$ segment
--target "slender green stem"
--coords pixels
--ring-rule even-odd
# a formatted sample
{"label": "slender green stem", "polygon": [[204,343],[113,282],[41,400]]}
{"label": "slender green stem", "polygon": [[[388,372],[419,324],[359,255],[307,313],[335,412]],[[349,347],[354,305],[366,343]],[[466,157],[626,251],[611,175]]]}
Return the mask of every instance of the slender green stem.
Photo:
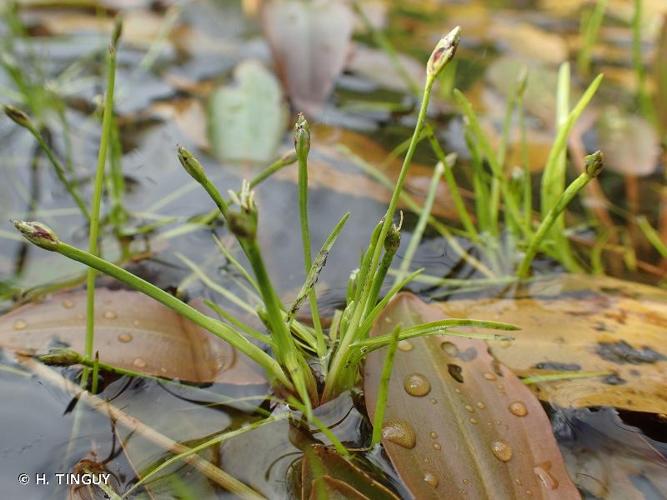
{"label": "slender green stem", "polygon": [[647,239],[663,258],[667,258],[667,244],[662,240],[661,236],[657,230],[651,226],[648,220],[645,216],[639,216],[636,221],[639,227],[644,234]]}
{"label": "slender green stem", "polygon": [[293,390],[293,385],[280,366],[273,358],[229,326],[206,315],[161,289],[118,266],[86,251],[77,248],[59,240],[56,234],[48,227],[40,223],[34,222],[14,221],[15,227],[22,233],[25,238],[33,244],[49,251],[54,251],[125,283],[132,288],[154,299],[224,340],[264,368],[271,380],[281,384],[289,390]]}
{"label": "slender green stem", "polygon": [[434,203],[438,185],[446,168],[442,162],[438,162],[435,168],[431,181],[425,202],[419,217],[418,222],[413,232],[409,243],[404,255],[403,260],[400,265],[398,273],[395,278],[395,283],[402,280],[407,273],[412,263],[413,258],[418,246],[420,243]]}
{"label": "slender green stem", "polygon": [[329,399],[339,391],[342,387],[337,387],[341,369],[343,368],[343,361],[346,357],[348,347],[353,340],[363,319],[363,314],[367,309],[367,304],[373,288],[374,279],[378,279],[375,272],[379,265],[385,239],[393,222],[393,218],[414,154],[418,140],[421,136],[425,121],[429,102],[434,82],[441,71],[454,56],[459,43],[460,29],[457,27],[439,41],[434,50],[427,64],[426,79],[421,103],[413,135],[381,226],[376,244],[368,248],[371,256],[368,275],[374,277],[357,283],[362,289],[360,300],[356,303],[348,326],[343,334],[341,341],[331,361],[330,370],[325,383],[324,396],[325,400]]}
{"label": "slender green stem", "polygon": [[372,436],[371,441],[371,448],[381,442],[382,435],[382,429],[388,396],[388,389],[395,355],[398,343],[398,337],[402,326],[399,323],[394,329],[391,334],[392,339],[388,347],[381,374],[376,402]]}
{"label": "slender green stem", "polygon": [[[453,236],[451,231],[448,227],[433,216],[429,214],[428,221],[429,225],[435,229],[446,241],[448,246],[459,256],[469,264],[487,277],[492,277],[496,274],[483,263],[468,253]],[[391,180],[375,166],[365,161],[343,145],[338,145],[337,148],[347,156],[366,173],[386,187],[390,189],[394,189],[394,182]],[[421,213],[421,208],[415,200],[405,192],[401,192],[400,201],[412,212],[418,215]]]}
{"label": "slender green stem", "polygon": [[550,229],[556,221],[558,217],[577,194],[593,179],[598,175],[602,168],[602,155],[599,151],[586,157],[586,168],[566,189],[559,198],[556,203],[547,214],[542,221],[537,231],[531,240],[523,260],[517,272],[517,276],[522,279],[527,278],[529,274],[531,264],[542,242]]}
{"label": "slender green stem", "polygon": [[569,372],[563,372],[525,377],[520,380],[526,385],[546,382],[585,378],[591,378],[611,375],[614,372],[608,371],[583,371]]}
{"label": "slender green stem", "polygon": [[12,106],[5,106],[4,111],[15,123],[21,126],[30,132],[36,140],[40,147],[46,155],[52,165],[58,179],[63,185],[79,208],[85,219],[90,220],[90,215],[87,207],[77,188],[76,184],[67,179],[65,168],[34,123],[32,121],[26,113]]}
{"label": "slender green stem", "polygon": [[580,73],[588,76],[590,68],[591,52],[596,41],[601,27],[608,1],[609,0],[597,0],[592,12],[582,17],[581,30],[583,38],[583,43],[577,58],[577,67]]}
{"label": "slender green stem", "polygon": [[[298,196],[299,214],[304,260],[304,269],[307,276],[310,272],[312,265],[312,251],[308,213],[308,156],[310,148],[310,128],[303,114],[299,114],[295,127],[295,148],[298,164]],[[326,354],[326,344],[320,318],[315,290],[313,285],[308,292],[311,316],[317,343],[317,354],[322,361]]]}
{"label": "slender green stem", "polygon": [[[107,55],[107,72],[106,93],[104,103],[102,128],[94,186],[91,203],[91,207],[88,249],[89,253],[98,256],[98,247],[100,216],[103,186],[105,175],[105,167],[113,120],[114,93],[116,69],[116,51],[122,25],[117,21]],[[94,343],[95,299],[95,285],[96,271],[90,267],[87,273],[86,287],[87,293],[86,322],[86,333],[84,354],[87,358],[92,359]],[[88,377],[88,370],[84,368],[82,375],[82,383],[86,385]]]}

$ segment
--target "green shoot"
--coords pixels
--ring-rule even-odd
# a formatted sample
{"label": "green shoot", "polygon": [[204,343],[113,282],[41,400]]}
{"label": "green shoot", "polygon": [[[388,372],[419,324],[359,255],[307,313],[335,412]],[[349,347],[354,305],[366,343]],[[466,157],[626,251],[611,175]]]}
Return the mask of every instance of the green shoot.
{"label": "green shoot", "polygon": [[401,324],[398,324],[391,333],[391,341],[388,348],[382,370],[376,403],[371,444],[371,448],[381,442],[382,434],[382,428],[384,421],[384,415],[387,403],[388,393],[388,389],[395,355],[398,344],[398,336],[401,330]]}
{"label": "green shoot", "polygon": [[598,151],[586,157],[586,168],[567,188],[558,199],[556,203],[546,215],[542,221],[537,231],[531,240],[523,260],[517,272],[518,277],[522,279],[528,277],[532,261],[545,237],[560,215],[576,195],[580,191],[593,179],[598,176],[603,167],[603,159],[601,153]]}
{"label": "green shoot", "polygon": [[413,258],[418,246],[421,241],[435,198],[437,188],[445,169],[451,167],[452,160],[449,166],[445,167],[442,162],[438,162],[435,168],[424,205],[417,224],[413,232],[409,243],[395,279],[395,283],[402,280],[409,270]]}
{"label": "green shoot", "polygon": [[[115,25],[107,56],[107,72],[106,93],[104,102],[102,132],[99,149],[97,165],[91,204],[88,252],[93,255],[98,255],[99,227],[103,185],[105,176],[105,167],[108,151],[108,147],[111,140],[111,130],[113,119],[114,92],[116,71],[116,53],[122,28],[120,18]],[[86,333],[84,355],[91,360],[94,346],[95,283],[96,271],[90,267],[87,273],[86,287],[87,293],[86,324]],[[85,386],[88,378],[88,371],[84,368],[81,381]]]}
{"label": "green shoot", "polygon": [[[314,287],[319,271],[311,278],[312,254],[308,216],[308,156],[310,148],[310,127],[303,114],[299,114],[295,126],[295,134],[294,138],[295,148],[298,164],[298,194],[299,214],[304,260],[304,266],[307,277],[304,287],[308,289],[308,297],[310,304],[311,315],[317,342],[317,352],[321,361],[326,355],[326,346],[318,309],[316,293]],[[308,287],[309,277],[312,284]]]}

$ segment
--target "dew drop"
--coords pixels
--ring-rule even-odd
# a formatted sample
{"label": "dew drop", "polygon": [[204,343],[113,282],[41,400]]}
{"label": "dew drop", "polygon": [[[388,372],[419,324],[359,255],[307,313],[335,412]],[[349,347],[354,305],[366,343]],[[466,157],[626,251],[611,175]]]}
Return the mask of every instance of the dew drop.
{"label": "dew drop", "polygon": [[493,381],[497,380],[497,379],[496,375],[490,372],[485,372],[483,375],[484,379],[491,381]]}
{"label": "dew drop", "polygon": [[433,487],[437,487],[439,482],[437,477],[432,473],[427,471],[424,475],[424,481],[428,484]]}
{"label": "dew drop", "polygon": [[436,432],[432,431],[431,433],[430,431],[430,436],[432,439],[436,439],[438,438],[438,434]]}
{"label": "dew drop", "polygon": [[408,394],[417,397],[422,397],[426,395],[430,392],[431,388],[430,382],[421,374],[413,373],[415,374],[408,375],[404,380],[404,388]]}
{"label": "dew drop", "polygon": [[15,330],[22,330],[26,329],[28,325],[26,321],[20,319],[16,321],[15,322],[13,326]]}
{"label": "dew drop", "polygon": [[115,319],[117,318],[117,314],[113,311],[109,310],[105,310],[107,311],[104,311],[103,316],[106,319]]}
{"label": "dew drop", "polygon": [[478,422],[478,420],[476,418],[472,417],[471,416],[469,420],[471,424],[477,424]]}
{"label": "dew drop", "polygon": [[400,340],[397,344],[398,349],[404,352],[408,352],[413,350],[414,348],[413,344],[411,343],[407,340]]}
{"label": "dew drop", "polygon": [[459,389],[458,387],[454,389],[455,393],[460,394],[461,394],[461,389]]}
{"label": "dew drop", "polygon": [[544,487],[549,490],[553,490],[557,489],[559,484],[557,480],[550,474],[549,470],[551,467],[551,462],[546,462],[543,464],[538,465],[533,468],[534,472]]}
{"label": "dew drop", "polygon": [[517,485],[521,486],[522,484],[522,482],[520,478],[515,478],[514,481]]}
{"label": "dew drop", "polygon": [[410,424],[403,420],[396,420],[385,423],[382,429],[382,436],[383,438],[404,448],[411,449],[415,447],[416,441],[416,435],[414,430]]}
{"label": "dew drop", "polygon": [[456,357],[458,355],[459,351],[456,345],[449,341],[446,341],[441,344],[441,347],[445,353],[452,357]]}
{"label": "dew drop", "polygon": [[486,407],[484,403],[480,401],[481,402],[477,402],[476,405],[479,409],[485,409]]}
{"label": "dew drop", "polygon": [[133,365],[136,367],[141,369],[146,367],[147,365],[146,361],[141,358],[136,358],[135,360],[134,358]]}
{"label": "dew drop", "polygon": [[438,401],[436,400],[438,399],[432,398],[430,400],[431,404],[436,405]]}
{"label": "dew drop", "polygon": [[467,404],[463,407],[469,412],[474,412],[474,408],[470,405]]}
{"label": "dew drop", "polygon": [[532,491],[530,489],[526,489],[528,490],[525,490],[525,494],[528,496],[532,496]]}
{"label": "dew drop", "polygon": [[523,417],[527,415],[528,411],[524,403],[520,401],[515,401],[509,404],[509,411],[514,415],[519,417]]}
{"label": "dew drop", "polygon": [[438,451],[441,450],[441,446],[440,444],[436,442],[437,443],[433,443],[433,448]]}
{"label": "dew drop", "polygon": [[470,484],[470,480],[468,479],[463,479],[463,483],[466,485],[469,485]]}
{"label": "dew drop", "polygon": [[164,374],[166,374],[168,370],[164,367],[160,367],[160,372]]}
{"label": "dew drop", "polygon": [[122,333],[117,336],[118,340],[123,343],[128,343],[132,341],[133,340],[133,336],[131,334],[127,333]]}
{"label": "dew drop", "polygon": [[74,302],[68,299],[64,300],[63,300],[61,304],[63,308],[67,309],[71,309],[75,306]]}
{"label": "dew drop", "polygon": [[495,457],[500,460],[504,462],[508,462],[512,457],[512,449],[509,444],[502,440],[496,440],[491,445],[491,449]]}

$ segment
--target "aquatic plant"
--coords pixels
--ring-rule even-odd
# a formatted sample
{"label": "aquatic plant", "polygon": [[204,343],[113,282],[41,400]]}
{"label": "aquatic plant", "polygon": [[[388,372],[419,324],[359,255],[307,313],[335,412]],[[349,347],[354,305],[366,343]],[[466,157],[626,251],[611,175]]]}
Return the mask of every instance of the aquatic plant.
{"label": "aquatic plant", "polygon": [[[284,394],[295,407],[302,408],[305,415],[312,420],[312,407],[332,399],[358,384],[360,366],[367,352],[414,336],[444,334],[452,327],[467,326],[511,330],[516,328],[506,323],[460,319],[448,319],[409,328],[392,335],[368,339],[372,325],[394,295],[420,272],[415,272],[400,278],[384,297],[380,297],[381,288],[400,244],[400,225],[394,225],[394,216],[418,141],[424,129],[426,113],[434,82],[453,57],[459,44],[460,30],[455,28],[438,42],[426,66],[426,80],[417,122],[385,215],[375,228],[360,265],[351,275],[346,304],[326,337],[321,324],[314,286],[328,254],[350,215],[346,213],[334,228],[316,257],[312,259],[308,215],[308,156],[310,145],[309,125],[303,116],[299,116],[295,128],[295,154],[299,167],[299,212],[306,278],[303,286],[292,306],[288,308],[280,300],[267,270],[257,238],[259,215],[250,181],[244,181],[239,191],[230,191],[228,199],[224,198],[199,161],[186,148],[178,147],[178,159],[185,170],[208,194],[250,263],[253,276],[243,272],[248,282],[261,296],[263,308],[256,313],[270,332],[269,339],[251,332],[250,327],[217,308],[233,325],[209,317],[170,294],[120,267],[96,255],[97,226],[93,223],[99,218],[99,191],[96,186],[88,252],[61,241],[48,227],[36,222],[15,221],[16,228],[33,244],[83,263],[89,267],[88,290],[94,294],[94,272],[100,271],[155,299],[228,342],[263,368],[278,394]],[[97,176],[103,175],[112,107],[114,60],[112,50],[108,63],[108,86]],[[298,321],[294,315],[307,298],[311,308],[312,327]],[[323,377],[320,385],[308,361],[313,354]],[[84,365],[90,365],[92,330],[89,326]],[[265,343],[272,351],[272,356],[249,340],[248,336]],[[495,334],[471,334],[467,336],[489,339],[503,337]]]}

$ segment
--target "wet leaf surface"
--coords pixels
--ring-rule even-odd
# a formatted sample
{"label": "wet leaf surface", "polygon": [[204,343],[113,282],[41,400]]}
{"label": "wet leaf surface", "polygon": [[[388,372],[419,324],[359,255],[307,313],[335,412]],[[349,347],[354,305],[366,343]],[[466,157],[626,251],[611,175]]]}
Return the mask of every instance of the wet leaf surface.
{"label": "wet leaf surface", "polygon": [[272,159],[285,131],[287,115],[280,85],[276,78],[257,61],[249,60],[240,64],[234,71],[236,86],[220,88],[212,94],[210,101],[210,119],[209,128],[212,147],[217,157],[223,160],[247,160],[261,162],[267,162]]}
{"label": "wet leaf surface", "polygon": [[512,343],[490,342],[492,354],[519,376],[526,376],[564,371],[609,372],[607,376],[562,380],[530,385],[539,398],[563,407],[608,406],[657,413],[667,413],[667,349],[667,293],[656,288],[610,278],[570,275],[553,279],[539,280],[522,291],[510,291],[505,298],[493,298],[473,300],[454,300],[438,305],[447,316],[510,321],[520,327]]}
{"label": "wet leaf surface", "polygon": [[[442,336],[411,340],[399,349],[394,362],[383,429],[383,444],[401,478],[415,498],[523,498],[529,495],[533,498],[580,498],[567,474],[548,419],[539,402],[516,376],[488,353],[486,344],[481,341]],[[375,327],[374,335],[389,333],[399,322],[405,327],[444,318],[439,306],[429,306],[413,295],[401,294],[392,302]],[[384,355],[380,352],[369,354],[364,371],[364,387],[367,409],[373,413]]]}
{"label": "wet leaf surface", "polygon": [[278,73],[296,110],[312,114],[317,113],[333,89],[334,81],[342,70],[348,54],[354,21],[353,13],[345,3],[325,0],[316,0],[309,2],[298,0],[283,0],[279,1],[265,2],[261,14],[263,30],[272,50]]}
{"label": "wet leaf surface", "polygon": [[[95,350],[99,351],[101,361],[115,366],[153,375],[195,382],[210,382],[252,384],[263,384],[264,379],[259,370],[230,346],[153,300],[137,292],[98,289],[96,294],[95,333]],[[57,294],[43,302],[24,306],[0,317],[0,347],[11,350],[33,350],[42,354],[52,347],[68,346],[80,353],[84,351],[86,292],[70,292]]]}

